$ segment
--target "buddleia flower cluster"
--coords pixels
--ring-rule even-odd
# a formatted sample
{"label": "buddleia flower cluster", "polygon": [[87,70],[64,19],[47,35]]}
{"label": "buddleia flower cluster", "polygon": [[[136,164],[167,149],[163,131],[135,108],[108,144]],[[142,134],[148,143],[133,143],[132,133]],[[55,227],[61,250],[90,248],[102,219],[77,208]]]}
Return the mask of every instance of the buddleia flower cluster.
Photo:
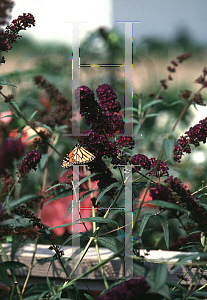
{"label": "buddleia flower cluster", "polygon": [[37,166],[37,165],[40,161],[41,157],[41,153],[37,150],[30,150],[25,156],[22,162],[18,167],[18,174],[19,178],[21,178],[25,177],[26,174],[29,173],[30,170],[36,170]]}
{"label": "buddleia flower cluster", "polygon": [[125,300],[140,299],[144,299],[143,297],[148,291],[150,287],[148,283],[146,281],[144,277],[135,276],[135,277],[131,279],[124,282],[116,287],[109,290],[103,295],[97,298],[97,300],[112,300],[110,299],[117,300]]}
{"label": "buddleia flower cluster", "polygon": [[[114,177],[113,179],[112,172],[107,167],[103,159],[104,158],[109,158],[113,161],[117,159],[121,152],[118,148],[118,146],[130,147],[131,150],[134,146],[134,141],[132,137],[125,137],[125,139],[121,138],[115,142],[109,141],[109,137],[114,137],[118,134],[124,134],[124,121],[120,113],[121,105],[116,99],[118,98],[109,84],[103,84],[98,86],[96,91],[98,99],[97,101],[92,90],[86,86],[82,86],[75,90],[74,92],[77,105],[80,109],[80,114],[86,119],[86,124],[91,126],[91,129],[84,132],[85,135],[80,138],[80,143],[96,156],[96,159],[89,164],[90,173],[101,173],[93,178],[98,181],[98,185],[100,189],[104,189],[111,184],[118,181]],[[113,195],[116,189],[112,189],[108,194]]]}

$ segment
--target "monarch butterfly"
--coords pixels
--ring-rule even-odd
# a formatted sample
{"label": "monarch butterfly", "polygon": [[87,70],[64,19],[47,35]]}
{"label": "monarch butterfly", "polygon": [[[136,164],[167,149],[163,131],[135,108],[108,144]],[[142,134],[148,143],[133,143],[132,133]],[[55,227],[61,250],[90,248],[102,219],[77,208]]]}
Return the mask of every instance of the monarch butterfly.
{"label": "monarch butterfly", "polygon": [[63,169],[67,169],[74,165],[80,164],[78,165],[85,164],[95,159],[95,156],[91,153],[85,149],[79,144],[77,144],[64,158],[61,166]]}

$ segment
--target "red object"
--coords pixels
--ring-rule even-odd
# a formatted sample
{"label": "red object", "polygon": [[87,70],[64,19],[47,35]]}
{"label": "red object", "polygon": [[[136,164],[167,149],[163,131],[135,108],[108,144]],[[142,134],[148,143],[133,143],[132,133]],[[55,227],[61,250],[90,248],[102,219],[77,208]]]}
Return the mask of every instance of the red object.
{"label": "red object", "polygon": [[[68,209],[72,203],[72,195],[66,197],[55,200],[43,206],[41,222],[51,227],[53,227],[69,223],[72,223],[72,217],[73,211],[70,212],[69,216],[65,219]],[[80,202],[80,213],[82,218],[90,217],[92,212],[92,204],[91,200],[92,194],[90,194],[87,198]],[[82,223],[72,226],[73,225],[52,230],[55,235],[60,236],[64,235],[66,228],[70,233],[81,232],[85,232],[86,230],[83,224]],[[69,169],[67,173],[66,171],[63,176],[60,178],[60,182],[68,182],[67,176],[72,173],[72,169]],[[92,227],[92,223],[86,221],[85,225],[89,231]],[[97,183],[92,181],[92,189],[95,189]],[[88,191],[86,191],[79,193],[79,198],[87,192]],[[88,189],[88,187],[85,183],[80,186]],[[45,199],[45,203],[53,197],[51,196]],[[97,192],[93,195],[96,196]],[[76,211],[77,216],[78,216],[78,212]]]}

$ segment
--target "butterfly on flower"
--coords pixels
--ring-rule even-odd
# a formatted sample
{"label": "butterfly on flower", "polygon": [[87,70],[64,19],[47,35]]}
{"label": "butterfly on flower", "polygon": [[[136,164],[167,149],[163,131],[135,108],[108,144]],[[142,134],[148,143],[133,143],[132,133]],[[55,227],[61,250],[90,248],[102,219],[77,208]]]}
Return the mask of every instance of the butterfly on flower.
{"label": "butterfly on flower", "polygon": [[63,169],[67,169],[74,165],[79,165],[86,164],[89,162],[90,162],[95,159],[95,156],[79,144],[77,144],[64,158],[61,166]]}

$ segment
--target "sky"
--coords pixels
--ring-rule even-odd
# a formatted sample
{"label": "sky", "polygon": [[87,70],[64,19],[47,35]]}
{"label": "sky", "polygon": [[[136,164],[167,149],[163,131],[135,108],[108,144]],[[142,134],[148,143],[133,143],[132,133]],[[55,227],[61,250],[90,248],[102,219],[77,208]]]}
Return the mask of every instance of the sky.
{"label": "sky", "polygon": [[80,27],[80,38],[85,37],[88,31],[92,30],[100,26],[110,26],[111,21],[110,0],[99,1],[95,0],[80,0],[76,1],[68,0],[20,0],[16,0],[12,13],[12,18],[16,18],[24,13],[32,13],[34,16],[36,21],[36,25],[25,32],[23,36],[31,36],[39,41],[54,40],[59,43],[71,43],[72,37],[72,24],[69,22],[81,22]]}
{"label": "sky", "polygon": [[58,0],[15,0],[16,5],[13,10],[12,17],[15,18],[25,12],[30,12],[35,16],[36,22],[35,27],[29,29],[24,34],[29,36],[31,35],[40,41],[53,40],[65,43],[71,42],[72,38],[72,26],[71,21],[82,22],[80,26],[80,38],[86,37],[87,32],[101,26],[105,26],[109,28],[114,27],[124,33],[124,24],[117,24],[116,21],[142,21],[134,26],[134,38],[138,40],[147,36],[159,37],[167,39],[174,38],[177,32],[181,29],[187,29],[194,40],[200,43],[207,43],[207,20],[206,16],[207,10],[207,0],[86,0]]}

